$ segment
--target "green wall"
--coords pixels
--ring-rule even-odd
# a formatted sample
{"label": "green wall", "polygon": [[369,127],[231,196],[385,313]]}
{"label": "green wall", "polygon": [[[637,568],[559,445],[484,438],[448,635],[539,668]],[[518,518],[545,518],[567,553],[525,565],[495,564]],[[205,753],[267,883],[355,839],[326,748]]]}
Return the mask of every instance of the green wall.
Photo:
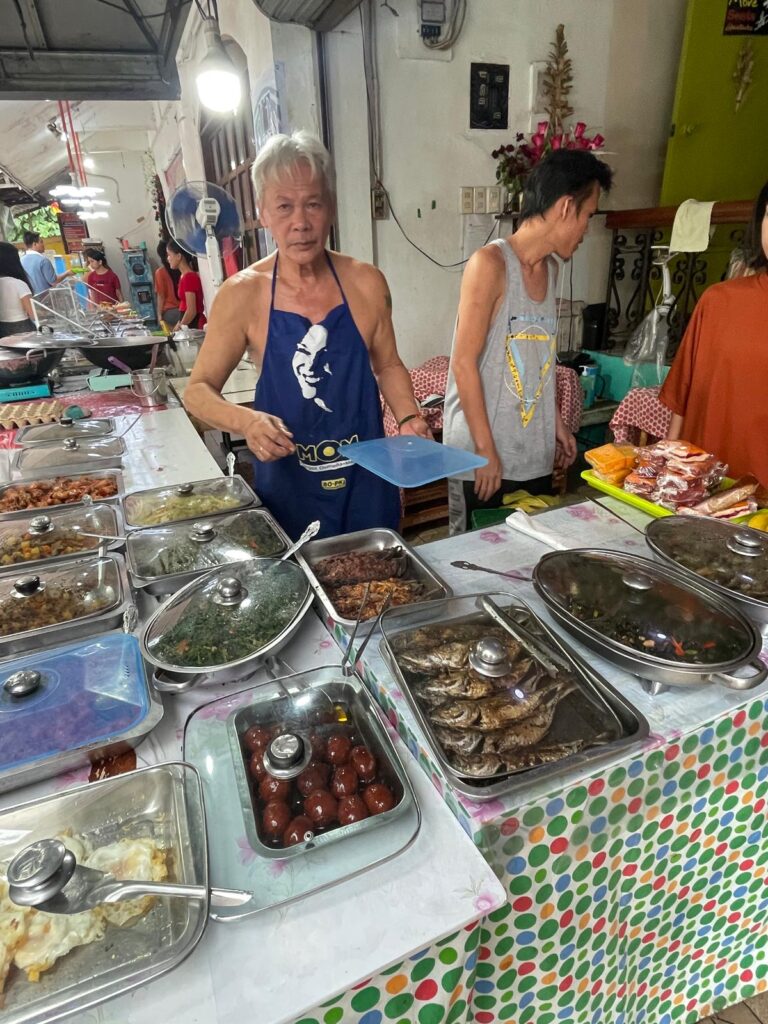
{"label": "green wall", "polygon": [[[660,205],[676,205],[688,198],[723,201],[753,199],[768,177],[768,36],[724,36],[722,32],[728,0],[689,0],[687,18],[673,112],[674,134],[669,140],[660,201]],[[753,84],[739,110],[735,113],[736,86],[732,78],[742,40],[752,38],[754,55]]]}

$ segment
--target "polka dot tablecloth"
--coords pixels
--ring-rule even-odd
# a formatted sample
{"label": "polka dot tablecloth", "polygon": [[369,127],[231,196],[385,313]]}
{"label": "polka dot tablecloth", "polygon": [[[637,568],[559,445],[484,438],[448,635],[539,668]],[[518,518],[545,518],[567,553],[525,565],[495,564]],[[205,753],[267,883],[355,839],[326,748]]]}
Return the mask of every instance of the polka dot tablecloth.
{"label": "polka dot tablecloth", "polygon": [[671,411],[659,401],[660,387],[633,388],[620,403],[609,424],[617,443],[626,443],[635,444],[639,443],[641,431],[646,433],[649,443],[666,437],[671,419]]}

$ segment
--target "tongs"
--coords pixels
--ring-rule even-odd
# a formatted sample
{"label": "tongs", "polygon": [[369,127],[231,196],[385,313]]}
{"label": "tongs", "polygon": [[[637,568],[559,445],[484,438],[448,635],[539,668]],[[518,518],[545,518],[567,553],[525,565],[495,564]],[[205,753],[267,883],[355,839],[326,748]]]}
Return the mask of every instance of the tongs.
{"label": "tongs", "polygon": [[450,562],[452,566],[463,570],[474,571],[480,571],[500,576],[504,578],[518,580],[527,582],[531,581],[531,576],[525,575],[515,570],[511,570],[505,571],[493,569],[462,560]]}
{"label": "tongs", "polygon": [[20,906],[30,906],[40,911],[55,914],[78,914],[101,905],[148,896],[167,896],[191,899],[209,900],[212,906],[241,906],[248,902],[254,894],[248,891],[172,883],[135,880],[119,881],[109,874],[78,864],[75,855],[58,839],[43,839],[27,847],[15,856],[8,866],[7,875],[10,900]]}
{"label": "tongs", "polygon": [[558,655],[554,655],[544,649],[536,637],[528,630],[499,607],[493,599],[487,596],[482,596],[479,600],[481,608],[492,618],[505,628],[538,663],[547,673],[551,677],[556,676],[559,671],[571,671],[570,665]]}

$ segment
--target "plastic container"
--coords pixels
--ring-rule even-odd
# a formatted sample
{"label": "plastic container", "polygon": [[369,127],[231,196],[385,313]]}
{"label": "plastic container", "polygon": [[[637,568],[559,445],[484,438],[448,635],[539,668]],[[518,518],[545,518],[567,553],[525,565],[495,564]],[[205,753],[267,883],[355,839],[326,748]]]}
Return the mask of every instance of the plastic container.
{"label": "plastic container", "polygon": [[417,487],[486,465],[488,460],[473,453],[439,443],[420,436],[402,435],[343,445],[339,449],[340,454],[367,470],[399,487],[408,488]]}

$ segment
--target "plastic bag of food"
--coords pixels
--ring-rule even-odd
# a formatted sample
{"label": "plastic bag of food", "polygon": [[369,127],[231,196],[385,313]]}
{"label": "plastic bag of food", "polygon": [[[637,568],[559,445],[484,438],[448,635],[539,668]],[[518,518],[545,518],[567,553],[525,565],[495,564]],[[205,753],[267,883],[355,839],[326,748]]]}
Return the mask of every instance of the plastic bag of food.
{"label": "plastic bag of food", "polygon": [[634,468],[636,461],[636,449],[630,445],[607,444],[586,452],[585,459],[592,468],[596,476],[603,481],[615,484],[621,484],[626,477]]}

